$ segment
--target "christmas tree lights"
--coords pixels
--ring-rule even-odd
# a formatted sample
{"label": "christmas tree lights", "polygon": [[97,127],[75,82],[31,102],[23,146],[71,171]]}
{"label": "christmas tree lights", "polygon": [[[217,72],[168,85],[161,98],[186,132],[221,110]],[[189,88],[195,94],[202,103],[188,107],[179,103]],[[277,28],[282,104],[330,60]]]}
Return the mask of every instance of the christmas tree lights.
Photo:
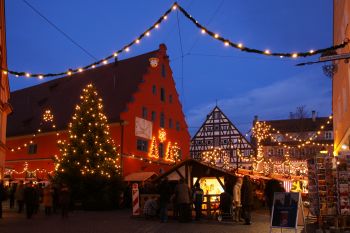
{"label": "christmas tree lights", "polygon": [[64,174],[73,174],[77,175],[78,170],[82,176],[101,176],[109,178],[119,175],[120,164],[119,163],[119,155],[109,135],[109,127],[107,123],[107,117],[104,115],[103,110],[102,99],[98,97],[97,92],[91,83],[83,89],[82,97],[80,95],[81,104],[76,106],[72,121],[69,125],[68,136],[68,142],[59,140],[60,151],[62,154],[61,158],[57,161],[55,168],[57,176],[64,176]]}

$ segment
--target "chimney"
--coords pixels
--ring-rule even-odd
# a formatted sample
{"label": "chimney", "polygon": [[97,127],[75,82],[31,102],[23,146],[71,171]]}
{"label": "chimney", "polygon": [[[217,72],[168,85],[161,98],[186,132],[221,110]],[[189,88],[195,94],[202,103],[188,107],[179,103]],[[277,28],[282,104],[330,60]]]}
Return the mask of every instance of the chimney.
{"label": "chimney", "polygon": [[253,121],[253,127],[255,124],[258,120],[258,115],[255,115]]}
{"label": "chimney", "polygon": [[291,112],[289,114],[290,119],[294,119],[294,114],[295,113]]}
{"label": "chimney", "polygon": [[314,109],[312,112],[312,121],[315,122],[316,120],[316,112]]}
{"label": "chimney", "polygon": [[119,61],[117,56],[116,58],[115,56],[114,61],[114,65],[117,66],[118,66]]}

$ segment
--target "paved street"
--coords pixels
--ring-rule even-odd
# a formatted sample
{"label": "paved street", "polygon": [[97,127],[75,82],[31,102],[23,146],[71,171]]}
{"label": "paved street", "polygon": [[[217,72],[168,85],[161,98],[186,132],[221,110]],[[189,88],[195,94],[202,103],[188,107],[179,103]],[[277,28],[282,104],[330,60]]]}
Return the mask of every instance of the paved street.
{"label": "paved street", "polygon": [[[246,233],[257,232],[261,233],[265,232],[269,232],[269,217],[264,213],[254,213],[253,218],[253,225],[247,226],[239,224],[229,223],[222,223],[212,220],[204,220],[200,222],[184,223],[179,223],[171,219],[168,223],[161,223],[157,220],[146,220],[142,218],[134,218],[130,217],[130,211],[124,210],[105,212],[92,212],[76,211],[70,214],[69,219],[62,219],[57,215],[48,217],[44,216],[43,211],[29,220],[25,218],[24,214],[20,215],[11,211],[6,210],[3,219],[0,220],[0,232],[3,233],[45,233],[49,232],[52,233],[60,232],[67,233],[101,233],[122,232],[145,233],[153,232],[156,233],[174,233],[178,232],[185,233],[214,233],[218,232],[223,233],[242,232]],[[280,232],[278,229],[273,232]]]}

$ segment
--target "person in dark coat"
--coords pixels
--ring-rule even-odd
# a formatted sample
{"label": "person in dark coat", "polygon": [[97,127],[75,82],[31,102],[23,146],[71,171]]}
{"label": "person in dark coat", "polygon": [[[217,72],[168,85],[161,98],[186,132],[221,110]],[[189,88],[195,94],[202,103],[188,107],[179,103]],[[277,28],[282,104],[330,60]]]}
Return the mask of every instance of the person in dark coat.
{"label": "person in dark coat", "polygon": [[31,218],[34,212],[35,205],[37,197],[36,196],[37,194],[35,189],[33,186],[33,184],[31,180],[26,186],[24,189],[24,201],[26,208],[26,212],[28,220],[29,219]]}
{"label": "person in dark coat", "polygon": [[159,188],[160,200],[159,198],[160,208],[160,218],[161,222],[167,222],[168,218],[168,204],[170,200],[171,194],[171,188],[167,177],[165,177],[163,181],[160,183]]}
{"label": "person in dark coat", "polygon": [[264,192],[266,203],[269,208],[270,215],[272,214],[272,210],[274,195],[275,192],[285,192],[284,188],[283,187],[278,180],[272,179],[268,181],[267,181]]}
{"label": "person in dark coat", "polygon": [[181,179],[179,185],[178,183],[175,189],[175,196],[177,205],[179,209],[179,221],[182,222],[187,222],[191,221],[191,206],[192,200],[191,196],[191,191],[187,184],[185,183],[184,179]]}
{"label": "person in dark coat", "polygon": [[24,190],[25,188],[23,180],[20,180],[18,185],[17,186],[15,193],[15,198],[17,202],[18,206],[18,213],[22,213],[23,208],[24,204]]}
{"label": "person in dark coat", "polygon": [[253,204],[253,190],[251,182],[249,176],[244,176],[241,191],[241,200],[243,216],[245,221],[245,225],[251,225],[251,212]]}
{"label": "person in dark coat", "polygon": [[67,185],[65,184],[63,184],[60,190],[59,196],[59,200],[61,209],[61,214],[62,218],[67,218],[68,216],[69,207],[70,201],[70,191]]}
{"label": "person in dark coat", "polygon": [[6,200],[7,196],[7,192],[6,194],[7,191],[4,186],[3,183],[2,179],[1,181],[0,179],[0,218],[2,218],[2,213],[3,211],[2,206],[2,202]]}
{"label": "person in dark coat", "polygon": [[17,184],[13,183],[12,182],[11,187],[9,191],[9,197],[10,205],[10,209],[13,209],[15,204],[15,199],[16,185]]}
{"label": "person in dark coat", "polygon": [[54,214],[56,214],[59,207],[59,190],[57,186],[58,185],[54,185],[52,189],[52,209]]}
{"label": "person in dark coat", "polygon": [[196,183],[195,188],[193,194],[193,202],[195,206],[195,214],[196,212],[195,220],[198,221],[201,219],[202,211],[202,206],[204,194],[203,190],[200,188],[200,184],[198,183]]}

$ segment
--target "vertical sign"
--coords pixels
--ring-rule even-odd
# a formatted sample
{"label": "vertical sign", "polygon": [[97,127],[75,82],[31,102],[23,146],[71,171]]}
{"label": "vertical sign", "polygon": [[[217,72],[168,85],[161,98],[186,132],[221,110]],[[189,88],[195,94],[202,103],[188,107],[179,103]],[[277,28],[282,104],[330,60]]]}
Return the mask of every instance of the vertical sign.
{"label": "vertical sign", "polygon": [[133,183],[132,188],[132,196],[133,210],[133,214],[131,215],[135,216],[139,216],[140,214],[139,196],[139,194],[138,184],[137,183]]}

